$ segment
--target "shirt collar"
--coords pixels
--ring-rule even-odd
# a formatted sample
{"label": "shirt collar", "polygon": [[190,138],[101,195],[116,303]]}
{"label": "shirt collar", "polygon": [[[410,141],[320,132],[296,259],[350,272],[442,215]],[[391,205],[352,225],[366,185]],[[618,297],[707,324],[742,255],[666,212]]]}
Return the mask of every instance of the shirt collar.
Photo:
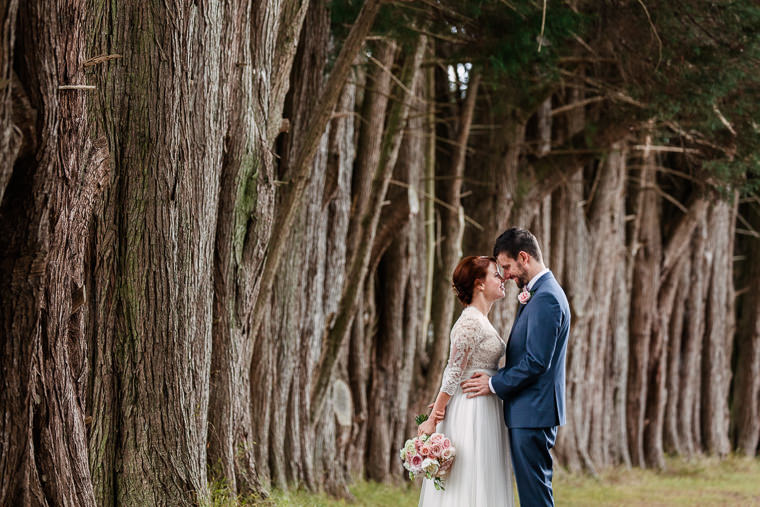
{"label": "shirt collar", "polygon": [[545,268],[537,274],[528,282],[527,287],[528,291],[532,290],[535,284],[542,276],[548,272],[549,272],[549,268]]}

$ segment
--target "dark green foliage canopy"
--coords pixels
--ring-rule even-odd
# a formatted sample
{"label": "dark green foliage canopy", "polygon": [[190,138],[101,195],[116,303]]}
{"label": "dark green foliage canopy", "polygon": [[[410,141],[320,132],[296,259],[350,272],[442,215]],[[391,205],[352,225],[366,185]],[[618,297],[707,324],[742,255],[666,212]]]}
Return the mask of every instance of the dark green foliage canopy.
{"label": "dark green foliage canopy", "polygon": [[[663,0],[536,1],[522,2],[503,0],[422,0],[390,2],[385,5],[376,23],[375,34],[393,38],[403,46],[421,31],[435,39],[437,64],[469,63],[480,71],[491,93],[493,111],[520,111],[529,116],[543,99],[569,85],[586,87],[586,95],[603,95],[605,100],[594,105],[594,119],[589,122],[589,128],[604,128],[605,124],[629,123],[634,131],[647,125],[657,142],[685,147],[695,174],[717,187],[729,186],[750,193],[760,188],[760,5],[753,0],[717,1]],[[362,4],[359,0],[336,0],[330,3],[334,35],[343,37]]]}

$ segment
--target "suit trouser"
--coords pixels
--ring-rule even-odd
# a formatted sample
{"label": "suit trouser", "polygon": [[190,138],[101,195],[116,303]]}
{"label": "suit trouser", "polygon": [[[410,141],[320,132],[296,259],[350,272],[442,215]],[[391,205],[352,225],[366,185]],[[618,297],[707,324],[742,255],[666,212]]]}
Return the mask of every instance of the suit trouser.
{"label": "suit trouser", "polygon": [[509,428],[512,461],[521,507],[533,507],[554,506],[552,487],[552,458],[549,451],[554,446],[557,432],[557,426],[548,428]]}

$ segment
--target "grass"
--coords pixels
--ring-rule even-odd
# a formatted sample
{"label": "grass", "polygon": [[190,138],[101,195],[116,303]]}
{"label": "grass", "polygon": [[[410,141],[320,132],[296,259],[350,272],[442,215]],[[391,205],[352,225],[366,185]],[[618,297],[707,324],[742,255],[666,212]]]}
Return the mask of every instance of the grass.
{"label": "grass", "polygon": [[597,505],[602,506],[673,506],[760,505],[760,459],[731,457],[722,461],[712,458],[704,458],[689,462],[682,459],[668,459],[666,470],[661,472],[649,470],[616,468],[599,473],[599,478],[570,474],[559,469],[556,479],[555,495],[558,505],[575,506]]}
{"label": "grass", "polygon": [[[555,471],[554,488],[556,504],[561,507],[600,506],[733,506],[760,505],[760,459],[731,457],[722,461],[712,458],[703,458],[691,461],[680,459],[669,459],[666,471],[614,468],[600,472],[598,477],[580,474],[573,474],[561,469]],[[219,490],[214,491],[211,505],[222,507],[241,505],[332,507],[355,505],[372,506],[412,507],[417,505],[420,484],[408,482],[395,486],[367,482],[356,483],[349,489],[357,500],[353,504],[341,499],[334,499],[323,493],[318,494],[301,491],[274,491],[268,500],[240,499],[236,503]]]}

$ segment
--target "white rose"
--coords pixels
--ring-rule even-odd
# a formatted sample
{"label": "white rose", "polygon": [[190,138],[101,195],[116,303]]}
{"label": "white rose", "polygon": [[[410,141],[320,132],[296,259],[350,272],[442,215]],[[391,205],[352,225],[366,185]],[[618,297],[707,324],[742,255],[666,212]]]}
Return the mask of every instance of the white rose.
{"label": "white rose", "polygon": [[426,458],[422,463],[421,467],[425,472],[425,473],[431,475],[429,476],[434,476],[437,472],[439,468],[438,462],[434,459]]}

